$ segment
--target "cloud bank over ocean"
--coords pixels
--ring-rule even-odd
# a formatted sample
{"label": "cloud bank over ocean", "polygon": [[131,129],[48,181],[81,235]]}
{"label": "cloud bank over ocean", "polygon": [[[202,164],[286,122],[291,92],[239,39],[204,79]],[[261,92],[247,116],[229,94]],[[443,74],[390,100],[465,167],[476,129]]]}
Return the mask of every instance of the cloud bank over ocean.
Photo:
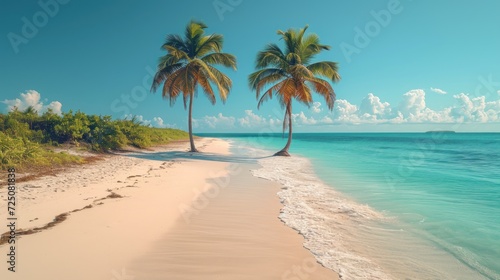
{"label": "cloud bank over ocean", "polygon": [[[362,99],[358,106],[345,99],[337,99],[333,112],[318,117],[316,113],[323,112],[321,102],[315,102],[308,112],[301,111],[292,115],[293,122],[299,125],[321,125],[344,124],[396,124],[431,123],[435,124],[444,123],[495,123],[500,122],[500,99],[495,101],[487,101],[485,96],[473,97],[464,93],[453,95],[454,103],[441,110],[430,109],[426,101],[426,92],[421,89],[413,89],[402,95],[401,101],[396,105],[383,101],[373,93],[369,93],[366,97]],[[245,116],[241,118],[226,116],[221,113],[214,116],[206,116],[196,119],[197,127],[223,128],[232,127],[256,128],[281,126],[282,118],[282,112],[278,111],[275,116],[262,116],[252,110],[245,110]]]}
{"label": "cloud bank over ocean", "polygon": [[[474,96],[464,93],[453,95],[453,103],[440,110],[430,108],[426,100],[426,92],[422,89],[414,89],[402,94],[399,104],[391,104],[372,93],[368,93],[359,104],[354,104],[345,99],[338,99],[335,103],[333,112],[325,111],[322,102],[314,102],[308,111],[300,111],[292,114],[292,121],[299,126],[311,126],[377,124],[442,124],[465,123],[500,123],[500,99],[493,101],[487,101],[485,96]],[[207,115],[193,119],[193,126],[200,129],[215,130],[232,130],[270,128],[278,131],[282,128],[283,112],[278,107],[273,110],[273,115],[262,115],[255,109],[245,109],[242,116],[230,116],[220,112],[214,115]],[[50,109],[57,114],[62,114],[62,103],[58,101],[52,101],[46,105],[47,100],[42,100],[40,92],[33,90],[29,90],[24,93],[20,93],[20,98],[1,100],[7,106],[7,110],[17,109],[22,111],[32,106],[40,115]],[[185,115],[179,118],[166,121],[158,115],[148,119],[142,115],[136,115],[136,119],[146,125],[165,128],[182,127],[185,121]],[[133,118],[132,113],[124,116],[124,118]],[[431,87],[432,92],[443,91]]]}

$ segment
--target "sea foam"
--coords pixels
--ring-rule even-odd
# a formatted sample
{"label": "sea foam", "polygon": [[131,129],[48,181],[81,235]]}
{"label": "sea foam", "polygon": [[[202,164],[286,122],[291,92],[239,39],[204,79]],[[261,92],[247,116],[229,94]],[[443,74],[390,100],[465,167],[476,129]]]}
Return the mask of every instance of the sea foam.
{"label": "sea foam", "polygon": [[311,251],[322,265],[339,273],[342,279],[393,279],[380,266],[360,254],[356,254],[351,234],[354,228],[364,224],[368,221],[381,220],[386,218],[380,213],[375,211],[368,206],[360,204],[346,198],[341,194],[325,184],[316,177],[311,164],[307,158],[295,157],[269,157],[258,160],[262,168],[252,171],[254,176],[274,181],[283,185],[282,189],[278,194],[283,205],[279,218],[288,226],[298,231],[305,238],[304,246]]}

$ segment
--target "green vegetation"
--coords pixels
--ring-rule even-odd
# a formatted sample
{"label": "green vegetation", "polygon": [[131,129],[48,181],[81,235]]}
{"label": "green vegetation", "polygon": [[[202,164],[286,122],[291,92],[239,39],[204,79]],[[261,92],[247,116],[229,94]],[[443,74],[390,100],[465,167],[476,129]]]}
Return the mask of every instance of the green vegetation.
{"label": "green vegetation", "polygon": [[110,116],[87,115],[81,112],[74,113],[70,111],[60,116],[50,111],[40,115],[31,107],[22,112],[14,110],[6,114],[0,114],[0,168],[5,169],[10,166],[19,167],[63,165],[69,163],[80,163],[84,161],[81,157],[62,152],[55,152],[53,148],[66,143],[70,143],[85,149],[101,152],[120,149],[129,146],[145,148],[155,145],[165,144],[173,140],[187,139],[187,133],[176,129],[168,129],[154,128],[142,125],[134,118],[130,120],[112,120]]}
{"label": "green vegetation", "polygon": [[[334,103],[336,96],[334,91],[329,82],[336,82],[340,80],[337,63],[329,61],[323,61],[311,63],[314,56],[324,50],[329,50],[330,46],[320,44],[318,36],[315,34],[304,35],[308,27],[308,25],[299,30],[290,29],[285,32],[280,30],[277,33],[286,45],[284,51],[276,44],[269,44],[257,55],[256,64],[257,71],[253,73],[249,76],[249,83],[251,88],[257,92],[258,108],[265,101],[272,98],[273,94],[277,95],[280,105],[286,109],[283,124],[283,132],[288,127],[289,132],[287,143],[283,149],[275,154],[278,156],[290,156],[288,152],[292,138],[292,100],[294,99],[310,107],[313,101],[311,93],[313,90],[324,98],[329,109],[333,110]],[[260,97],[261,91],[270,85],[270,87]]]}
{"label": "green vegetation", "polygon": [[224,103],[232,86],[232,80],[213,66],[218,65],[232,68],[236,71],[236,60],[235,56],[222,52],[223,40],[223,36],[218,34],[205,35],[205,30],[207,27],[204,23],[192,21],[187,25],[184,38],[177,35],[168,35],[166,40],[162,47],[168,53],[159,59],[158,69],[153,81],[151,90],[154,91],[163,83],[162,96],[169,99],[171,105],[173,105],[177,97],[182,94],[185,108],[187,107],[187,102],[189,101],[188,123],[191,152],[198,152],[194,144],[192,133],[192,108],[193,100],[198,84],[213,105],[216,101],[212,85],[217,87],[221,99]]}

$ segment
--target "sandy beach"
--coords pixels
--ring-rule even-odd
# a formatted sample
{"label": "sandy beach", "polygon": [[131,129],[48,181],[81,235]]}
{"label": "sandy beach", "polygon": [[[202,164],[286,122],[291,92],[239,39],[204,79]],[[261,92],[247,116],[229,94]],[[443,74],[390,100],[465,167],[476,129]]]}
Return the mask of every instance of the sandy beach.
{"label": "sandy beach", "polygon": [[[280,221],[278,217],[282,206],[276,194],[281,185],[251,176],[250,170],[257,168],[257,164],[233,161],[229,151],[229,143],[218,139],[199,139],[198,145],[203,154],[192,157],[186,152],[188,143],[178,143],[148,151],[107,156],[101,161],[69,169],[54,176],[49,176],[18,184],[18,230],[33,230],[32,234],[20,236],[16,243],[16,273],[8,271],[6,262],[2,261],[1,279],[236,279],[338,279],[337,274],[319,265],[312,254],[303,247],[303,237]],[[0,254],[7,259],[8,243],[0,246]],[[6,201],[6,191],[4,187],[0,191],[0,200]],[[3,210],[0,215],[2,222],[7,219]],[[56,217],[62,222],[50,226]]]}

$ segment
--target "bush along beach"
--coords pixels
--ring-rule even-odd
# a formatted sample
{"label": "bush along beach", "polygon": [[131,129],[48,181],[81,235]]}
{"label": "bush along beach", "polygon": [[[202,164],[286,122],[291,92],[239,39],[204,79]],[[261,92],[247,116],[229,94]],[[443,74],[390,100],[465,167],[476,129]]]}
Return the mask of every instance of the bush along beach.
{"label": "bush along beach", "polygon": [[69,146],[75,147],[82,151],[106,152],[114,150],[119,150],[129,146],[140,148],[145,148],[157,145],[166,144],[174,140],[187,139],[188,133],[177,129],[161,128],[155,128],[143,124],[135,118],[130,119],[114,120],[109,116],[88,115],[80,111],[74,112],[70,111],[61,115],[55,114],[50,110],[40,115],[30,106],[27,110],[21,111],[15,109],[6,114],[0,114],[0,169],[6,169],[12,167],[20,168],[32,166],[46,166],[61,165],[69,163],[83,163],[82,157],[70,154],[64,151],[59,151],[58,147]]}

